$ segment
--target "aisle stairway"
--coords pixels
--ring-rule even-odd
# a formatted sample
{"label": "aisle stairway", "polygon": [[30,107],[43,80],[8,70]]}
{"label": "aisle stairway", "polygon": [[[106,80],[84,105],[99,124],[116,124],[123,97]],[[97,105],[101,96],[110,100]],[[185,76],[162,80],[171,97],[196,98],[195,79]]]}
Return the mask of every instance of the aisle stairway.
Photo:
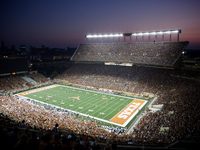
{"label": "aisle stairway", "polygon": [[21,78],[25,81],[33,85],[36,85],[38,83],[36,81],[31,78],[27,76],[22,76]]}

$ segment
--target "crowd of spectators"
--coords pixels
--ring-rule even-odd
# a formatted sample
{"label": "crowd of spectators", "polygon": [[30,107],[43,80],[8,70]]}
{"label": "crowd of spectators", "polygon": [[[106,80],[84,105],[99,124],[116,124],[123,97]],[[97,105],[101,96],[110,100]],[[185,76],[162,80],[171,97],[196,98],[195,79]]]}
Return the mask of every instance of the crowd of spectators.
{"label": "crowd of spectators", "polygon": [[36,81],[38,83],[43,83],[48,81],[48,80],[45,76],[41,74],[36,72],[37,73],[31,73],[27,76],[29,77]]}
{"label": "crowd of spectators", "polygon": [[44,150],[48,149],[53,150],[64,150],[69,149],[69,150],[73,149],[78,150],[78,149],[82,150],[103,149],[107,147],[111,147],[111,144],[107,144],[110,146],[99,144],[97,146],[97,144],[94,138],[88,136],[80,135],[73,134],[72,132],[65,132],[57,130],[55,132],[56,124],[52,129],[46,130],[44,130],[34,129],[30,127],[22,122],[18,123],[11,120],[1,114],[0,118],[0,122],[5,124],[1,125],[0,131],[1,143],[1,149],[24,149],[37,150],[35,149]]}
{"label": "crowd of spectators", "polygon": [[[14,96],[0,96],[0,113],[18,122],[22,127],[24,123],[33,129],[46,130],[57,129],[53,126],[57,124],[62,131],[66,134],[66,137],[70,137],[75,134],[79,142],[76,141],[74,145],[79,145],[84,143],[88,146],[92,146],[87,143],[105,142],[116,141],[122,143],[156,144],[161,143],[171,143],[180,139],[186,136],[190,136],[194,133],[199,133],[200,125],[200,110],[199,108],[200,104],[199,100],[200,94],[199,90],[200,88],[200,82],[195,80],[191,76],[186,79],[181,77],[183,76],[174,70],[157,69],[155,68],[133,67],[107,66],[100,65],[94,65],[78,64],[74,65],[63,73],[54,78],[57,80],[62,80],[77,84],[99,88],[103,88],[126,92],[137,93],[147,92],[152,93],[158,97],[154,104],[163,104],[163,108],[159,111],[155,112],[147,109],[144,116],[131,133],[117,135],[116,132],[109,132],[93,120],[85,119],[77,115],[65,111],[61,111],[53,109],[49,109],[41,105],[36,105],[29,101],[24,100]],[[53,134],[50,139],[55,142],[57,137],[61,143],[63,134],[59,134],[59,138]],[[12,84],[13,88],[17,88],[18,82],[24,82],[19,80],[17,83],[13,82]],[[8,90],[10,90],[5,87],[11,83],[5,83],[1,88]],[[43,135],[37,137],[41,138],[37,144],[41,145]],[[6,131],[0,131],[5,134]]]}
{"label": "crowd of spectators", "polygon": [[200,82],[193,79],[191,75],[186,78],[182,78],[182,74],[179,73],[173,70],[158,69],[154,68],[134,67],[127,67],[96,65],[83,65],[79,64],[72,67],[63,74],[57,77],[63,80],[67,80],[70,82],[87,86],[91,86],[101,88],[111,89],[128,92],[135,93],[139,93],[146,92],[155,94],[158,97],[154,104],[163,104],[163,107],[161,111],[155,112],[148,111],[134,130],[132,134],[132,140],[143,143],[170,143],[182,138],[185,136],[189,136],[198,130],[200,126],[200,115],[198,107],[200,104],[199,100],[200,94],[199,90],[200,86]]}
{"label": "crowd of spectators", "polygon": [[9,77],[4,77],[0,78],[0,85],[1,89],[0,90],[4,90],[7,91],[15,89],[15,90],[19,90],[21,89],[29,86],[29,84],[22,79],[21,80],[20,76],[7,76]]}
{"label": "crowd of spectators", "polygon": [[[1,137],[5,142],[1,143],[8,149],[10,148],[19,149],[39,149],[43,150],[48,149],[94,149],[98,148],[96,143],[98,138],[104,140],[107,138],[105,137],[112,135],[101,128],[94,122],[88,121],[81,121],[80,119],[76,119],[76,116],[67,112],[61,112],[45,108],[41,106],[34,105],[28,101],[20,100],[17,97],[3,96],[0,99],[1,106],[0,109],[1,114],[0,115],[1,128],[0,129]],[[98,135],[99,137],[94,138],[94,135]]]}
{"label": "crowd of spectators", "polygon": [[[33,74],[29,73],[31,74],[18,75],[14,75],[2,77],[0,79],[0,95],[4,95],[10,93],[14,93],[14,92],[27,89],[32,88],[32,87],[41,85],[45,83],[45,84],[49,82],[49,79],[48,79],[44,76],[41,74],[36,72],[36,73]],[[31,82],[27,82],[27,81],[23,79],[23,76],[26,76],[30,78],[35,81],[36,85],[32,84]]]}
{"label": "crowd of spectators", "polygon": [[180,57],[181,53],[187,44],[187,42],[158,42],[154,43],[150,42],[145,42],[147,43],[141,42],[143,43],[134,43],[130,44],[122,43],[92,44],[84,44],[80,45],[72,58],[73,61],[86,61],[93,62],[91,61],[98,62],[118,62],[118,63],[122,62],[138,64],[158,65],[161,66],[173,66],[178,58]]}

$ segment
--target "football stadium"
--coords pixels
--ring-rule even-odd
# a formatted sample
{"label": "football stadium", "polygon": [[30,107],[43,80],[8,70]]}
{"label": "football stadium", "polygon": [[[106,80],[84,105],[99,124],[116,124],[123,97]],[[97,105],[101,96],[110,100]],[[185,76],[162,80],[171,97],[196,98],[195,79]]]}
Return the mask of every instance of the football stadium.
{"label": "football stadium", "polygon": [[[175,12],[183,9],[189,17],[191,15],[187,9],[190,5],[176,10],[174,6],[180,6],[180,3],[174,2],[169,7],[157,3],[142,2],[145,7],[137,2],[127,2],[127,9],[122,8],[121,1],[118,9],[107,9],[108,5],[99,7],[103,2],[88,3],[84,1],[87,7],[82,3],[75,5],[71,2],[66,2],[62,5],[48,1],[49,7],[45,4],[37,7],[37,11],[32,9],[35,4],[21,3],[14,6],[6,3],[1,5],[8,9],[1,9],[5,12],[2,22],[4,29],[0,28],[0,38],[1,42],[0,49],[0,136],[2,149],[57,150],[127,150],[131,149],[142,150],[164,149],[171,150],[180,150],[197,149],[200,145],[200,53],[190,48],[194,43],[199,31],[194,31],[196,25],[183,26],[190,21],[181,21],[181,17],[177,16]],[[53,43],[71,45],[66,48],[56,48]],[[171,14],[169,18],[175,18],[174,22],[164,19],[169,12]],[[8,17],[12,18],[8,21],[3,21]],[[155,8],[149,12],[147,8]],[[12,17],[14,13],[19,17]],[[133,17],[135,22],[130,21]],[[135,4],[129,6],[128,3]],[[12,13],[9,9],[14,9]],[[55,9],[55,14],[51,11]]]}
{"label": "football stadium", "polygon": [[111,94],[83,89],[66,86],[58,85],[51,85],[53,86],[44,87],[20,93],[17,95],[27,99],[28,98],[33,99],[33,101],[42,102],[40,103],[50,104],[62,109],[62,108],[87,117],[93,118],[97,120],[115,125],[119,126],[126,127],[128,123],[132,120],[145,105],[147,101],[140,99],[132,97],[128,97]]}
{"label": "football stadium", "polygon": [[[192,70],[182,69],[183,52],[189,43],[188,41],[179,41],[179,35],[182,30],[167,30],[169,31],[111,34],[85,35],[89,43],[80,44],[70,56],[60,55],[54,54],[47,59],[46,57],[39,61],[32,60],[31,62],[27,63],[23,56],[9,56],[11,61],[15,60],[15,71],[12,72],[13,67],[8,65],[10,63],[6,56],[2,58],[2,64],[6,59],[6,65],[1,65],[7,72],[1,74],[0,82],[1,88],[1,122],[10,128],[16,127],[23,136],[31,135],[30,140],[34,139],[33,134],[39,139],[48,138],[52,138],[56,135],[59,140],[67,140],[67,145],[74,146],[70,142],[74,141],[77,147],[83,147],[77,142],[87,140],[93,143],[87,146],[94,149],[103,149],[110,145],[114,145],[118,149],[147,148],[145,149],[164,148],[173,149],[185,147],[183,140],[190,139],[194,137],[198,137],[199,129],[198,114],[199,98],[199,72],[191,73]],[[139,41],[128,42],[124,41],[123,37],[138,36],[147,36],[151,35],[155,36],[169,34],[176,37],[176,41],[160,41],[138,42]],[[110,36],[117,38],[122,38],[122,41],[113,42],[93,43],[96,38],[110,38]],[[38,140],[35,146],[41,145]],[[2,135],[7,134],[2,129]],[[22,132],[27,131],[27,135]]]}

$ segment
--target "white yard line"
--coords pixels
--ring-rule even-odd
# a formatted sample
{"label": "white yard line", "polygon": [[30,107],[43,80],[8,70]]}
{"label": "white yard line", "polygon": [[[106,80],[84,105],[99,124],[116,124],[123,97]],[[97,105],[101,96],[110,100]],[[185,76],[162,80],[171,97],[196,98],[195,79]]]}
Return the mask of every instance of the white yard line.
{"label": "white yard line", "polygon": [[[110,113],[103,117],[106,117],[109,116],[111,113],[114,112],[116,109],[114,109],[113,111],[110,111]],[[119,107],[121,107],[122,104],[120,105],[119,106],[117,105],[118,107],[117,107],[117,110]],[[122,109],[124,109],[127,105],[124,104],[123,105],[125,105]],[[121,102],[119,101],[117,104]],[[114,117],[116,114],[114,116],[111,116]],[[109,107],[107,109],[109,108],[110,109]],[[116,107],[115,107],[116,108]],[[121,111],[121,110],[120,111]],[[118,113],[118,112],[117,112]]]}
{"label": "white yard line", "polygon": [[121,97],[129,99],[133,99],[134,97],[123,96],[109,93],[103,92],[92,90],[85,89],[74,87],[63,85],[61,85],[57,84],[60,86],[66,87],[74,89],[83,90],[81,91],[86,91],[94,93],[98,93],[102,94],[107,95],[118,97]]}
{"label": "white yard line", "polygon": [[81,116],[89,117],[93,119],[94,119],[104,122],[115,125],[123,127],[126,127],[124,126],[123,125],[108,121],[109,120],[106,120],[92,116],[78,112],[65,108],[64,108],[54,105],[47,103],[34,99],[23,96],[16,94],[14,95],[18,95],[16,96],[20,97],[24,99],[29,99],[33,101],[35,101],[42,104],[48,105],[53,107],[58,108],[62,110],[66,110],[73,113],[83,115]]}
{"label": "white yard line", "polygon": [[[59,108],[60,109],[67,110],[67,111],[82,115],[83,116],[89,117],[100,121],[108,123],[119,126],[123,127],[127,127],[126,126],[137,114],[143,107],[147,102],[148,101],[144,100],[145,101],[132,115],[123,125],[117,123],[111,122],[107,120],[96,117],[86,114],[75,111],[65,108],[64,108],[54,105],[40,101],[35,99],[29,98],[25,96],[20,95],[20,93],[16,94],[14,95],[16,95],[23,98],[28,99],[30,99],[39,103],[40,103],[52,106],[53,107]],[[134,97],[123,96],[110,93],[103,92],[92,90],[84,89],[76,87],[69,86],[65,85],[55,84],[53,85],[47,86],[46,88],[44,87],[37,89],[40,90],[45,90],[50,88],[59,87],[59,86],[61,87],[65,87],[78,90],[90,92],[94,93],[98,93],[102,95],[107,95],[116,97],[120,97],[128,99],[134,99]],[[33,94],[34,93],[38,90],[36,89],[32,89],[34,90]],[[106,116],[110,115],[110,113],[108,114],[106,114]],[[23,93],[25,92],[20,92]]]}

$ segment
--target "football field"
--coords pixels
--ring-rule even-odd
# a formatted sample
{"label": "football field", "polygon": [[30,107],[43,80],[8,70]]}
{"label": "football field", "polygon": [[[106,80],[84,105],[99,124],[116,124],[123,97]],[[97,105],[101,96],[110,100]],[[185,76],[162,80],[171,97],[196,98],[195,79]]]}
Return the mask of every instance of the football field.
{"label": "football field", "polygon": [[20,97],[23,97],[31,99],[40,103],[50,104],[49,105],[67,110],[84,116],[90,117],[103,122],[123,127],[126,127],[127,125],[145,106],[148,100],[136,98],[117,95],[98,91],[85,89],[77,87],[55,84],[50,86],[42,87],[23,92],[16,94]]}

